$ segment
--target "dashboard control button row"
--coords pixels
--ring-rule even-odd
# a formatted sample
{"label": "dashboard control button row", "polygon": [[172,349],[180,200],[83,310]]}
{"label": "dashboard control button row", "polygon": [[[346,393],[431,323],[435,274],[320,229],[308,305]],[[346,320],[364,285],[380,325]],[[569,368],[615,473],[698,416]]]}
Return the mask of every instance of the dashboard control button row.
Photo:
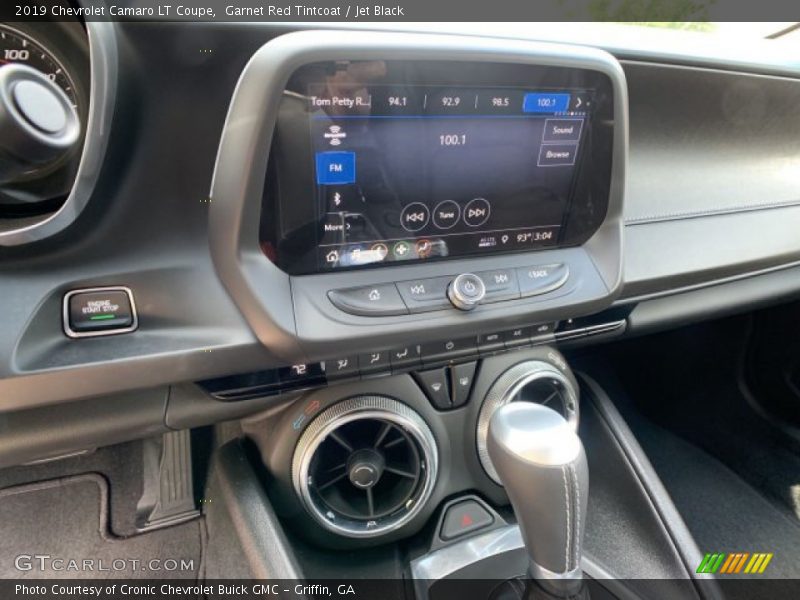
{"label": "dashboard control button row", "polygon": [[486,287],[482,279],[477,275],[470,273],[464,273],[459,275],[451,282],[447,288],[447,295],[450,301],[456,308],[466,311],[472,310],[478,306],[483,300],[486,294]]}
{"label": "dashboard control button row", "polygon": [[495,332],[493,333],[477,335],[477,341],[478,349],[481,354],[486,354],[495,352],[504,348],[504,334],[501,332]]}
{"label": "dashboard control button row", "polygon": [[473,383],[477,367],[477,361],[454,365],[450,367],[451,381],[451,400],[453,409],[464,405],[468,402],[469,396]]}
{"label": "dashboard control button row", "polygon": [[528,345],[532,336],[532,327],[521,327],[503,332],[503,338],[504,346],[508,349]]}
{"label": "dashboard control button row", "polygon": [[133,331],[138,327],[138,321],[132,291],[126,287],[117,286],[104,288],[94,288],[70,291],[63,298],[63,325],[66,335],[72,338],[93,337],[125,333]]}
{"label": "dashboard control button row", "polygon": [[421,347],[422,361],[424,365],[450,360],[455,358],[477,354],[476,337],[470,337],[468,338],[460,338],[422,344]]}
{"label": "dashboard control button row", "polygon": [[446,275],[445,277],[441,277],[411,280],[396,283],[400,293],[411,313],[425,312],[450,307],[450,302],[447,296],[447,288],[452,278]]}
{"label": "dashboard control button row", "polygon": [[322,385],[326,382],[324,364],[322,363],[307,363],[303,364],[296,364],[278,369],[278,378],[282,389],[291,389],[299,387]]}
{"label": "dashboard control button row", "polygon": [[419,313],[444,309],[451,305],[461,310],[468,311],[476,308],[479,304],[506,301],[543,294],[556,290],[565,284],[569,276],[569,267],[563,263],[547,265],[536,265],[522,268],[482,271],[477,274],[465,273],[455,276],[443,276],[333,290],[328,291],[328,297],[337,308],[351,314],[362,316],[393,316]]}
{"label": "dashboard control button row", "polygon": [[389,283],[328,291],[328,296],[332,303],[342,310],[351,314],[366,316],[387,316],[408,314],[409,311],[394,283]]}
{"label": "dashboard control button row", "polygon": [[389,356],[392,370],[395,371],[421,366],[421,349],[420,345],[415,344],[393,349],[389,352]]}
{"label": "dashboard control button row", "polygon": [[476,274],[483,280],[486,290],[485,303],[496,302],[520,298],[520,290],[515,271],[512,269],[497,269],[495,270],[480,272]]}
{"label": "dashboard control button row", "polygon": [[325,361],[325,372],[328,380],[355,377],[359,375],[358,355],[351,355]]}
{"label": "dashboard control button row", "polygon": [[531,339],[532,343],[539,343],[550,342],[554,340],[554,333],[559,322],[551,322],[538,325],[532,327]]}
{"label": "dashboard control button row", "polygon": [[384,371],[388,372],[390,368],[390,355],[389,351],[384,350],[378,351],[363,353],[358,356],[359,369],[362,374],[371,374]]}
{"label": "dashboard control button row", "polygon": [[534,266],[521,268],[517,268],[517,272],[520,288],[521,296],[525,297],[547,293],[556,290],[565,284],[569,275],[569,269],[566,264],[560,263],[558,264]]}

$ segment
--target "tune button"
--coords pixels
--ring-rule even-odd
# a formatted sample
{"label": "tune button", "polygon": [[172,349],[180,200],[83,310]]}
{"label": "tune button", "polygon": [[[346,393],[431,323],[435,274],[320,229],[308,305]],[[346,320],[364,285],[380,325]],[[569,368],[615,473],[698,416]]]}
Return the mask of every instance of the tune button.
{"label": "tune button", "polygon": [[433,222],[436,227],[444,230],[452,228],[459,220],[461,215],[461,210],[459,205],[453,200],[444,200],[437,205],[433,211]]}
{"label": "tune button", "polygon": [[448,298],[456,308],[467,311],[475,308],[484,298],[486,294],[486,287],[482,279],[476,275],[471,273],[464,273],[456,277],[449,285],[447,291]]}

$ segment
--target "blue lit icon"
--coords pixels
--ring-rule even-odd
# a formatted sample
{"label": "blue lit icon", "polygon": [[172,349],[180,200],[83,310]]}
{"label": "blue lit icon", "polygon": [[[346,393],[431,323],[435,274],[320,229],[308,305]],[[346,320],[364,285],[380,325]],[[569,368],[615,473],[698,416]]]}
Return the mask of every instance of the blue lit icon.
{"label": "blue lit icon", "polygon": [[554,113],[567,111],[570,103],[570,94],[566,93],[525,93],[523,100],[523,112],[528,113]]}
{"label": "blue lit icon", "polygon": [[321,152],[316,154],[316,167],[317,183],[321,185],[350,184],[355,183],[355,152],[338,151],[336,152]]}

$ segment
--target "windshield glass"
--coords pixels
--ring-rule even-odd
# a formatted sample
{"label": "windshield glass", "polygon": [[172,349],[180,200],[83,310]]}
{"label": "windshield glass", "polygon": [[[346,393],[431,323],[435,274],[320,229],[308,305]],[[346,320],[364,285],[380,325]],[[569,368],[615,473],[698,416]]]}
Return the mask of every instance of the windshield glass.
{"label": "windshield glass", "polygon": [[641,22],[632,21],[620,23],[629,26],[700,32],[712,34],[716,36],[735,37],[741,40],[754,39],[793,40],[800,41],[800,23],[794,22],[712,22],[708,21],[676,22]]}

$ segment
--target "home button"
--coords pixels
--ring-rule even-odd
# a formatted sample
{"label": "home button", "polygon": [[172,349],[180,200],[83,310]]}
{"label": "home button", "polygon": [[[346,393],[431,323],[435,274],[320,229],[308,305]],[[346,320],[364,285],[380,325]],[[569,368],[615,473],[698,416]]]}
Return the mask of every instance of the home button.
{"label": "home button", "polygon": [[329,291],[328,296],[332,303],[340,309],[350,314],[368,316],[395,315],[408,314],[408,309],[394,283],[360,287]]}

